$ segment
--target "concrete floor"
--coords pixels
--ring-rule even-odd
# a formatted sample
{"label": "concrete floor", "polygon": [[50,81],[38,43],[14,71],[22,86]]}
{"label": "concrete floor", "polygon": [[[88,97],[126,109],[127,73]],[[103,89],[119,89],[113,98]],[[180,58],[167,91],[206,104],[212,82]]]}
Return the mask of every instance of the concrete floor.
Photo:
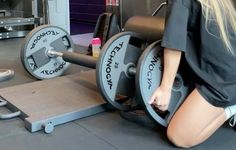
{"label": "concrete floor", "polygon": [[[112,111],[103,113],[93,116],[78,120],[58,126],[56,126],[55,131],[51,134],[46,134],[42,131],[31,133],[26,130],[24,126],[24,122],[20,119],[2,120],[0,122],[0,150],[16,150],[14,149],[23,150],[146,150],[150,149],[155,150],[172,150],[179,149],[169,143],[166,137],[165,128],[158,126],[153,127],[141,125],[122,119],[117,111]],[[10,68],[14,69],[16,73],[14,78],[8,81],[2,82],[0,84],[0,88],[6,88],[10,86],[22,84],[37,81],[26,73],[24,70],[20,62],[20,49],[23,39],[18,39],[0,40],[0,68]],[[236,144],[236,132],[226,124],[218,130],[215,134],[202,144],[190,149],[195,150],[235,150]],[[78,66],[72,65],[67,74],[78,72],[86,68]],[[5,111],[7,110],[1,109],[0,111]]]}

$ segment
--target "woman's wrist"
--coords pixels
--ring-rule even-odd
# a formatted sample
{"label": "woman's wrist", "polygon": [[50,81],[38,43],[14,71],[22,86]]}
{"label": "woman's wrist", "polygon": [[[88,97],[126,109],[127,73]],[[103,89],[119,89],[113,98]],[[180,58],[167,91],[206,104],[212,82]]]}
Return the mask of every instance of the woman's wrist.
{"label": "woman's wrist", "polygon": [[164,84],[161,84],[159,88],[161,88],[163,91],[170,92],[172,88],[172,85],[168,84],[169,85]]}

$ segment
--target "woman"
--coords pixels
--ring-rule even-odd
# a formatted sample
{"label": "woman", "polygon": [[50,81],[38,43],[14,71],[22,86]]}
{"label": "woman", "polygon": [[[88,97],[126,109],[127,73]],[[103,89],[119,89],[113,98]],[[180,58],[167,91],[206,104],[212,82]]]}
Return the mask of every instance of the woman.
{"label": "woman", "polygon": [[181,57],[185,58],[191,68],[197,76],[196,87],[186,99],[171,120],[167,129],[167,136],[172,143],[179,147],[191,147],[201,143],[214,133],[224,122],[236,113],[236,36],[236,13],[233,4],[231,0],[174,0],[170,4],[171,8],[169,12],[165,30],[162,42],[162,46],[165,47],[164,52],[164,74],[160,85],[153,94],[150,103],[164,112],[168,107],[171,93],[171,89],[179,64]]}

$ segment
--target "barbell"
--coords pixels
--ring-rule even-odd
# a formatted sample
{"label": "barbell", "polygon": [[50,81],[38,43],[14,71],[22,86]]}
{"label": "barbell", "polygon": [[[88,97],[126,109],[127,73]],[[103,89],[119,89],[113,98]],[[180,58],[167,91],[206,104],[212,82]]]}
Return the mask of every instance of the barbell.
{"label": "barbell", "polygon": [[[135,81],[132,70],[132,67],[136,65],[141,54],[146,45],[145,41],[140,35],[133,32],[123,32],[113,36],[110,40],[106,42],[98,59],[84,54],[74,53],[73,50],[74,46],[71,38],[67,32],[59,27],[55,26],[48,25],[44,25],[39,27],[32,30],[26,37],[23,43],[21,51],[21,60],[24,67],[31,75],[39,79],[46,79],[56,77],[62,75],[65,70],[69,67],[69,62],[91,68],[97,68],[98,65],[100,69],[96,69],[97,71],[101,70],[101,72],[97,74],[96,79],[102,81],[97,81],[98,85],[100,88],[102,95],[106,95],[105,99],[119,109],[126,110],[130,108],[122,102],[121,97],[125,99],[132,96],[135,90]],[[126,88],[128,86],[131,88]]]}
{"label": "barbell", "polygon": [[[32,30],[27,36],[21,50],[21,59],[24,67],[30,74],[39,79],[45,79],[60,76],[69,66],[68,62],[74,63],[80,65],[91,68],[96,68],[96,79],[98,88],[106,101],[115,107],[121,110],[129,110],[131,106],[126,104],[126,101],[133,98],[144,107],[148,114],[156,121],[162,125],[166,126],[176,110],[181,104],[190,91],[189,84],[182,78],[183,74],[179,69],[172,91],[171,103],[166,114],[164,116],[158,112],[155,108],[148,104],[150,97],[156,88],[159,86],[162,74],[162,66],[163,50],[160,45],[160,41],[157,41],[147,47],[147,42],[140,34],[132,32],[122,32],[117,34],[108,40],[103,47],[100,55],[98,59],[82,54],[74,53],[73,50],[74,45],[71,38],[65,30],[55,26],[44,25]],[[124,97],[121,100],[120,97]]]}

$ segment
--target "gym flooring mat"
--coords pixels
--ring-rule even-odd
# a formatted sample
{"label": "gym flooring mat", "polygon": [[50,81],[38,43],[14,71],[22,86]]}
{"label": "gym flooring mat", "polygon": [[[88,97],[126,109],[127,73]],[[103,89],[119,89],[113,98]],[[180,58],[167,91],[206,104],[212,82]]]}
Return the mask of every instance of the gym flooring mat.
{"label": "gym flooring mat", "polygon": [[[122,119],[117,111],[103,113],[61,125],[56,127],[56,130],[51,134],[46,134],[42,131],[31,133],[25,129],[23,121],[19,118],[8,120],[4,120],[0,121],[0,150],[12,150],[16,149],[21,150],[100,150],[148,150],[146,149],[155,150],[172,150],[181,149],[175,147],[169,143],[166,137],[165,128],[159,126],[153,127],[147,127]],[[19,56],[20,50],[20,46],[22,39],[11,39],[7,40],[0,40],[0,68],[12,68],[15,70],[16,74],[14,78],[5,82],[0,82],[0,87],[3,88],[36,81],[26,73],[21,65]],[[235,150],[236,144],[236,133],[232,128],[225,124],[212,136],[204,143],[191,149],[192,150]],[[68,70],[68,74],[73,73],[77,73],[84,69],[83,67],[76,66],[73,66]],[[0,111],[6,111],[1,109]]]}

